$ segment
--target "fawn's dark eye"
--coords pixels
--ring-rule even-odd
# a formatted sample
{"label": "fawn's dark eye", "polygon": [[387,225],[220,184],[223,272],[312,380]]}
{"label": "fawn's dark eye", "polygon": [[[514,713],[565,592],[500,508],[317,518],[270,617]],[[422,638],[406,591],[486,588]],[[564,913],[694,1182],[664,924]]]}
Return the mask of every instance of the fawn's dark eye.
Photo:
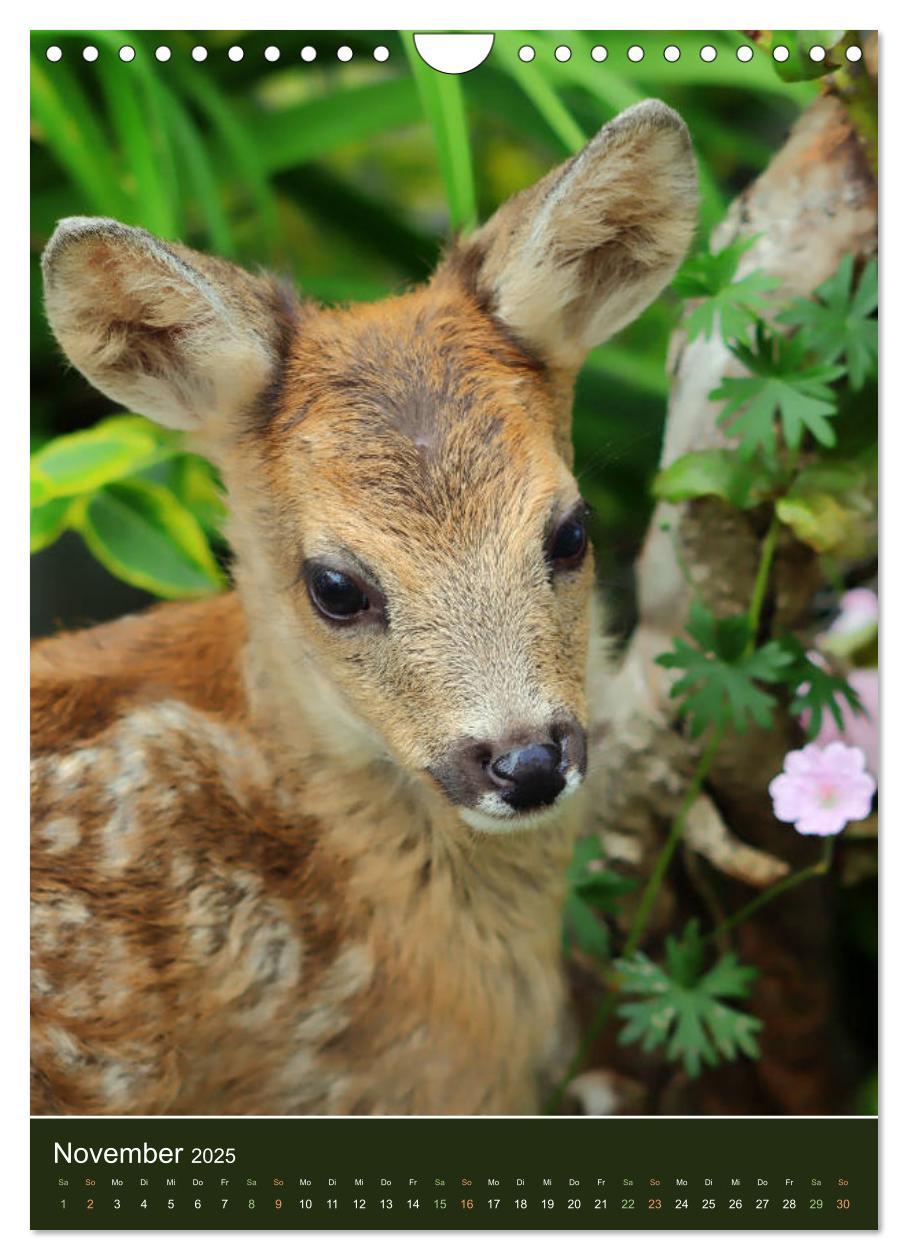
{"label": "fawn's dark eye", "polygon": [[555,570],[562,570],[577,567],[584,559],[588,544],[588,536],[582,509],[569,517],[558,526],[552,535],[549,543],[548,552],[549,562]]}
{"label": "fawn's dark eye", "polygon": [[348,621],[364,613],[370,607],[369,596],[356,579],[339,570],[313,565],[305,575],[310,596],[317,610],[329,619],[337,621]]}

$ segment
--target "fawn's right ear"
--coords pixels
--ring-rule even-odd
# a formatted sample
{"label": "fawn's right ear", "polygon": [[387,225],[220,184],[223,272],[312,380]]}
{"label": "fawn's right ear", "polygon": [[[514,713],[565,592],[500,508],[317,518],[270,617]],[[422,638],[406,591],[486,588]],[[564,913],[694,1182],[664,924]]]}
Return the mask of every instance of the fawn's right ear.
{"label": "fawn's right ear", "polygon": [[166,426],[214,434],[215,427],[238,421],[275,377],[296,309],[295,300],[270,279],[253,277],[236,265],[161,241],[145,231],[107,219],[74,217],[60,221],[42,256],[46,309],[51,327],[67,357],[92,384],[115,401]]}

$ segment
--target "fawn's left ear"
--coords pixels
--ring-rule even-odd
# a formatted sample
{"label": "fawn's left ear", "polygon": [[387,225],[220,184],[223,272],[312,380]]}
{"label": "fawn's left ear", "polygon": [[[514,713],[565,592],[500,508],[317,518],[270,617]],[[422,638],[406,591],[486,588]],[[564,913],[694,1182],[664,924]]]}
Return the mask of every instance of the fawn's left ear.
{"label": "fawn's left ear", "polygon": [[60,221],[42,256],[46,310],[52,329],[67,357],[98,389],[119,403],[166,426],[197,431],[216,439],[245,413],[275,377],[295,314],[295,300],[271,279],[252,276],[234,264],[162,241],[145,231],[107,219],[75,217]]}
{"label": "fawn's left ear", "polygon": [[479,290],[491,301],[492,309],[517,336],[555,365],[575,369],[592,347],[604,341],[637,316],[669,282],[688,249],[696,225],[698,202],[697,173],[687,128],[679,116],[662,102],[649,100],[628,109],[600,130],[581,152],[506,203],[462,248],[473,258]]}

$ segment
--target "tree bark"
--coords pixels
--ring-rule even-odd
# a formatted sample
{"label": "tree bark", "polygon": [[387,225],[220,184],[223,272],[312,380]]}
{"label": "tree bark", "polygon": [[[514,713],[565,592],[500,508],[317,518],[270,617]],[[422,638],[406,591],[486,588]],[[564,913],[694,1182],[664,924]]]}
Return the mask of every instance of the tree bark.
{"label": "tree bark", "polygon": [[[751,594],[765,521],[711,498],[657,507],[638,564],[639,622],[609,693],[609,730],[602,732],[596,777],[603,787],[598,823],[606,853],[645,879],[664,841],[700,749],[678,731],[674,702],[667,697],[672,677],[653,661],[683,631],[691,598],[678,553],[708,605],[721,616],[745,611]],[[831,962],[832,912],[829,881],[812,880],[785,895],[734,931],[733,948],[761,971],[750,1006],[764,1022],[759,1061],[708,1072],[698,1085],[614,1041],[614,1026],[607,1028],[591,1060],[649,1084],[649,1110],[832,1113],[845,1104],[850,1068],[837,1023],[834,967]],[[742,272],[759,268],[781,280],[771,299],[776,310],[797,295],[810,295],[849,253],[863,259],[876,253],[876,183],[865,148],[842,98],[831,93],[820,98],[801,116],[787,141],[763,174],[734,203],[712,239],[716,249],[741,236],[760,235],[742,262]],[[703,796],[687,822],[687,852],[674,865],[642,946],[657,951],[666,931],[677,930],[692,913],[707,921],[732,912],[780,874],[818,861],[820,842],[773,818],[767,786],[789,749],[802,743],[799,730],[780,708],[774,728],[725,737]],[[679,330],[668,349],[672,383],[661,461],[663,468],[687,452],[734,444],[715,424],[720,405],[708,398],[723,376],[741,374],[741,366],[718,336],[690,344]],[[812,598],[823,583],[816,557],[785,531],[782,536],[768,599],[775,627],[806,628]],[[596,987],[584,976],[576,985],[581,1010],[595,1005]]]}

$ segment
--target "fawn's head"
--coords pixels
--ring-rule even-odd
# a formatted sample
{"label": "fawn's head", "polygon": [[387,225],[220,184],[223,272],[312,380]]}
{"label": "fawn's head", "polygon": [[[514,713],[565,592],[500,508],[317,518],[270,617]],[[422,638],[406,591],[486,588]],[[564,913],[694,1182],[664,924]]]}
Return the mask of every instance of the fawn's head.
{"label": "fawn's head", "polygon": [[689,245],[696,217],[696,173],[686,130],[678,116],[658,102],[646,102],[617,117],[576,156],[512,199],[480,230],[453,248],[426,287],[367,306],[328,310],[302,302],[279,284],[107,220],[71,219],[60,223],[44,257],[47,310],[56,335],[70,359],[103,393],[161,423],[194,431],[199,448],[219,462],[228,490],[239,580],[251,626],[280,644],[277,687],[331,696],[332,721],[349,737],[370,741],[453,803],[476,828],[506,829],[544,818],[585,774],[585,678],[593,573],[580,494],[571,470],[570,416],[573,379],[587,351],[633,319],[666,285]]}

